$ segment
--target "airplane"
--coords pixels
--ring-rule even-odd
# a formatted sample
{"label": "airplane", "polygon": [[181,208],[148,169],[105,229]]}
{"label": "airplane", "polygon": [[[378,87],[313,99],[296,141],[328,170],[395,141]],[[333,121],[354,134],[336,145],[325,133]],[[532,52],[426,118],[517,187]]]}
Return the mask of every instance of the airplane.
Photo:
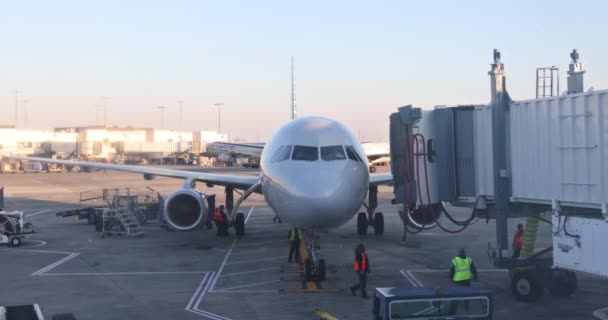
{"label": "airplane", "polygon": [[[276,131],[262,151],[259,176],[248,176],[229,174],[215,174],[158,168],[29,157],[10,156],[15,159],[36,161],[143,174],[145,179],[152,179],[156,176],[161,176],[185,179],[183,186],[167,198],[165,204],[165,219],[173,229],[185,231],[194,229],[202,225],[206,220],[204,197],[192,187],[194,181],[204,182],[210,187],[221,186],[226,187],[226,206],[229,211],[229,219],[239,237],[245,234],[244,214],[237,212],[242,202],[253,193],[261,193],[270,207],[287,223],[303,229],[309,240],[309,250],[311,257],[305,264],[305,275],[307,280],[315,279],[321,281],[325,279],[325,260],[320,257],[318,241],[320,235],[349,221],[364,203],[365,196],[369,194],[370,199],[376,199],[378,186],[392,184],[393,178],[391,173],[370,175],[364,150],[356,137],[347,127],[332,119],[316,116],[306,116],[289,121]],[[360,211],[357,221],[359,230],[371,224],[378,233],[384,229],[384,218],[380,212],[374,212],[375,204],[369,204],[368,215]],[[233,205],[233,189],[245,190]]]}
{"label": "airplane", "polygon": [[[257,160],[260,159],[265,143],[254,143],[218,142],[214,142],[208,145],[207,151],[202,154],[203,156],[214,157],[221,162],[235,162],[236,158],[244,158]],[[361,143],[364,153],[368,160],[369,170],[372,173],[376,171],[375,165],[376,166],[390,163],[390,147],[388,143],[376,142],[365,142]]]}

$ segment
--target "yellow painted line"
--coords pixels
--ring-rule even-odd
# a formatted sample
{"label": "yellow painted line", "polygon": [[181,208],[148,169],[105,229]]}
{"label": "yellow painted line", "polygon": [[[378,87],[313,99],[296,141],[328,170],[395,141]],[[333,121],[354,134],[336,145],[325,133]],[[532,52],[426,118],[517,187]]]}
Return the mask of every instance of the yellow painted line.
{"label": "yellow painted line", "polygon": [[310,281],[306,283],[306,286],[307,290],[317,290],[319,289],[316,283],[314,282],[310,282]]}

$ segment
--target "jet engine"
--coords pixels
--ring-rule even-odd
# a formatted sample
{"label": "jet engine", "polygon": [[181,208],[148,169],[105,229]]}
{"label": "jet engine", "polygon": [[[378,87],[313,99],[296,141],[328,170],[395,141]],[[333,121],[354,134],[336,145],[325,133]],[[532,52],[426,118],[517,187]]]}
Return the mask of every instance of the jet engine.
{"label": "jet engine", "polygon": [[165,202],[165,206],[164,210],[165,214],[165,218],[168,224],[175,229],[183,231],[191,230],[201,225],[204,219],[205,206],[205,202],[203,197],[200,193],[193,189],[180,189],[168,197]]}

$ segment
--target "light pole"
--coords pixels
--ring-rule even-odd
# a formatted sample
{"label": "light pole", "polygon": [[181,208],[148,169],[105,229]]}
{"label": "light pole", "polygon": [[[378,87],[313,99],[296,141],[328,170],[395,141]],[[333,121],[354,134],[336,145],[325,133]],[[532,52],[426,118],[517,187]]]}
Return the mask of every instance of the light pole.
{"label": "light pole", "polygon": [[26,129],[28,125],[27,112],[27,105],[29,102],[29,100],[25,99],[21,102],[23,103],[24,111],[24,126]]}
{"label": "light pole", "polygon": [[218,107],[218,134],[221,134],[221,107],[225,104],[220,102],[221,103],[215,103],[214,106]]}
{"label": "light pole", "polygon": [[99,113],[100,105],[96,104],[95,106],[94,104],[95,109],[95,113],[96,115],[95,120],[95,124],[96,126],[99,125]]}
{"label": "light pole", "polygon": [[19,91],[17,90],[15,90],[15,124],[14,122],[15,128],[16,128],[18,124],[18,107],[19,95]]}
{"label": "light pole", "polygon": [[161,129],[165,128],[164,127],[164,109],[167,107],[165,106],[158,106],[157,108],[161,110]]}
{"label": "light pole", "polygon": [[107,105],[109,98],[108,96],[103,96],[102,98],[104,102],[104,127],[108,126],[107,125]]}

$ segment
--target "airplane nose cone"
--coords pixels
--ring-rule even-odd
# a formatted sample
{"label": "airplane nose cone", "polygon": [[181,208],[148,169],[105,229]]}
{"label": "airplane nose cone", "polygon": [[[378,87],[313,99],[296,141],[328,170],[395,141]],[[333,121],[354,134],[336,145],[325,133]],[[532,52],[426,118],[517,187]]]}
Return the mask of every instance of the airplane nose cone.
{"label": "airplane nose cone", "polygon": [[298,163],[300,170],[290,170],[290,175],[276,180],[281,181],[280,187],[284,196],[277,200],[284,205],[281,211],[289,223],[304,227],[336,227],[349,220],[361,206],[368,188],[369,177],[364,164],[348,161],[336,161],[336,163],[325,163],[321,166],[317,163]]}

